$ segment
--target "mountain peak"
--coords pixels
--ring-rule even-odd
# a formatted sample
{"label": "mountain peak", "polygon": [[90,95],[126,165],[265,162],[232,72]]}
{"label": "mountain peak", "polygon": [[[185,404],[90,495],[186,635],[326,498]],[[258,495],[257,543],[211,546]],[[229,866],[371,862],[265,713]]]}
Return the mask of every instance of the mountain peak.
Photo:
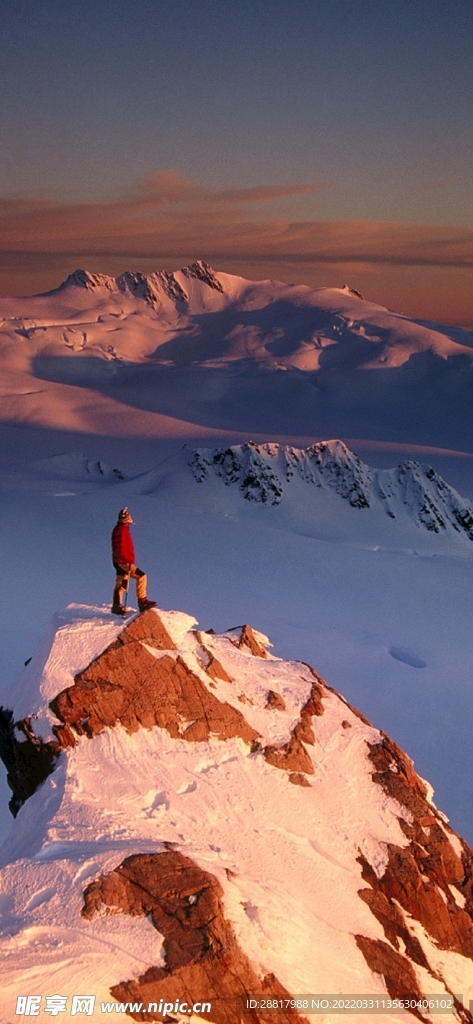
{"label": "mountain peak", "polygon": [[391,519],[412,523],[419,529],[446,536],[458,535],[473,541],[473,505],[461,496],[431,467],[409,460],[392,470],[371,469],[340,440],[329,440],[316,443],[305,449],[274,443],[257,444],[251,441],[226,448],[193,450],[188,462],[196,481],[201,484],[214,476],[228,486],[237,485],[245,500],[276,506],[291,493],[294,483],[301,481],[318,489],[313,495],[313,512],[321,491],[331,492],[346,500],[352,508],[381,511]]}
{"label": "mountain peak", "polygon": [[[296,1024],[305,1020],[304,1007],[290,1004],[290,992],[377,992],[380,999],[410,997],[421,1003],[433,990],[450,1001],[458,1020],[473,1021],[470,1013],[452,993],[469,989],[473,956],[473,853],[433,804],[429,788],[402,750],[303,662],[285,662],[264,651],[265,638],[245,625],[220,634],[200,631],[187,614],[152,610],[117,626],[104,609],[69,608],[46,645],[41,645],[11,694],[18,707],[28,693],[32,713],[20,719],[15,709],[3,712],[2,752],[22,806],[7,846],[1,881],[12,895],[16,943],[35,928],[34,950],[26,942],[20,967],[26,972],[44,961],[64,993],[79,985],[78,967],[99,999],[128,1003],[130,1016],[143,1012],[160,1021],[159,1003],[185,995],[191,1004],[211,1001],[201,1016],[215,1024],[238,1024],[247,998],[288,1000],[277,1019]],[[4,966],[4,991],[17,995],[17,967],[11,957]],[[115,961],[104,966],[101,952],[113,933]],[[255,1024],[272,1024],[261,1005],[253,1014]],[[8,929],[0,947],[3,955],[11,939]]]}
{"label": "mountain peak", "polygon": [[346,293],[364,300],[364,296],[356,289],[351,287],[347,284],[344,284],[340,290]]}
{"label": "mountain peak", "polygon": [[194,278],[203,282],[213,289],[222,293],[224,290],[213,269],[204,260],[197,260],[192,264],[182,269],[182,273],[189,278]]}
{"label": "mountain peak", "polygon": [[175,274],[179,273],[189,280],[194,279],[203,283],[210,288],[223,294],[224,290],[213,269],[204,260],[198,260],[190,265],[182,268],[180,272],[157,271],[148,273],[127,271],[115,278],[102,274],[95,274],[80,268],[71,273],[59,288],[63,289],[69,287],[79,287],[91,291],[96,291],[105,287],[109,291],[117,291],[131,294],[138,298],[144,299],[148,304],[153,305],[159,304],[165,296],[178,303],[188,303],[188,296]]}
{"label": "mountain peak", "polygon": [[61,284],[60,288],[65,288],[69,286],[83,287],[87,290],[93,291],[104,287],[112,290],[115,283],[115,279],[103,274],[94,274],[87,270],[78,268],[69,275],[65,281]]}

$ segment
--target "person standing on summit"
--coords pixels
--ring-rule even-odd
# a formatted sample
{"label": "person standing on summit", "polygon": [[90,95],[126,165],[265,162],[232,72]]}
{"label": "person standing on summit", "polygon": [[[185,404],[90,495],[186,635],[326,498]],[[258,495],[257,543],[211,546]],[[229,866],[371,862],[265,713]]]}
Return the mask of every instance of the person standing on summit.
{"label": "person standing on summit", "polygon": [[[122,616],[126,615],[126,595],[128,587],[128,580],[132,577],[136,582],[136,593],[139,611],[143,612],[150,608],[156,607],[156,602],[147,599],[147,575],[136,566],[134,546],[129,527],[134,521],[127,507],[119,511],[117,522],[112,532],[112,559],[116,574],[116,579],[111,610],[112,614]],[[121,604],[125,594],[125,605]]]}

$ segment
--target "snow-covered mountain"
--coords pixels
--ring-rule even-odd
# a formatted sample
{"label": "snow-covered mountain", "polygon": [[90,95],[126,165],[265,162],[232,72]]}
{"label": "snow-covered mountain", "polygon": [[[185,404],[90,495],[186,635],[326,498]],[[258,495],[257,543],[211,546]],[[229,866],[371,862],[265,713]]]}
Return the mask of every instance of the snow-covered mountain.
{"label": "snow-covered mountain", "polygon": [[[223,448],[189,450],[186,446],[177,454],[151,470],[128,477],[118,469],[76,453],[59,455],[33,463],[29,477],[22,482],[22,489],[49,491],[53,481],[68,483],[74,490],[60,494],[72,496],[115,485],[116,500],[124,504],[130,495],[143,494],[151,497],[165,490],[172,506],[187,501],[202,509],[213,509],[216,503],[230,511],[245,512],[240,500],[268,507],[282,505],[286,518],[304,523],[318,535],[327,521],[333,533],[338,521],[351,524],[353,538],[382,528],[385,538],[393,542],[400,535],[385,522],[385,516],[405,530],[413,526],[418,530],[443,537],[473,540],[473,504],[459,495],[432,467],[409,460],[392,470],[376,470],[365,464],[339,440],[318,442],[305,450],[275,443],[258,445],[252,441]],[[357,511],[364,510],[364,516],[347,516],[344,504]],[[10,480],[10,487],[18,487],[18,479],[14,475]]]}
{"label": "snow-covered mountain", "polygon": [[[435,533],[456,531],[473,540],[473,505],[464,499],[437,474],[433,468],[410,460],[393,470],[372,470],[365,464],[339,440],[318,443],[304,450],[276,444],[257,445],[251,442],[225,449],[201,449],[193,452],[189,462],[196,481],[202,484],[212,473],[227,486],[237,484],[244,498],[253,502],[279,504],[295,477],[316,488],[329,490],[348,502],[354,509],[366,509],[379,505],[391,519],[402,517],[411,519],[417,526]],[[315,492],[313,510],[316,515],[317,496]]]}
{"label": "snow-covered mountain", "polygon": [[[50,630],[4,700],[2,746],[18,817],[2,852],[2,1021],[13,1021],[17,1001],[35,993],[39,1021],[90,1012],[90,997],[95,996],[95,1012],[115,1012],[117,1002],[133,1019],[207,1020],[222,1024],[305,1020],[307,997],[370,998],[385,1017],[394,999],[409,998],[409,1012],[419,1020],[441,1022],[448,1003],[452,1020],[473,1021],[468,1002],[473,996],[473,850],[452,830],[403,750],[366,721],[305,662],[286,662],[269,654],[267,638],[245,626],[233,627],[220,635],[197,630],[195,620],[183,613],[152,611],[117,625],[104,609],[73,605],[53,621]],[[356,1002],[355,1021],[365,1021],[370,1006]],[[278,1014],[266,1009],[268,1000],[278,1000]],[[405,1012],[388,1013],[395,1023],[406,1019]],[[316,1019],[333,1019],[327,1007]],[[246,1012],[246,1000],[254,1000],[252,1014]]]}
{"label": "snow-covered mountain", "polygon": [[470,400],[473,370],[473,337],[470,331],[416,322],[368,301],[348,287],[314,289],[271,281],[256,282],[214,271],[202,260],[178,271],[146,274],[128,271],[116,278],[76,270],[60,287],[44,295],[0,300],[0,367],[3,379],[2,420],[121,436],[126,416],[128,436],[185,436],[217,430],[250,432],[258,438],[342,436],[435,445],[466,451],[473,445],[473,423]]}
{"label": "snow-covered mountain", "polygon": [[[352,525],[352,538],[383,527],[386,538],[395,539],[399,534],[384,521],[386,516],[405,530],[413,526],[418,530],[442,537],[473,540],[473,503],[462,497],[430,466],[409,460],[390,470],[381,470],[369,467],[339,439],[317,443],[305,449],[275,443],[257,444],[251,441],[222,448],[183,449],[144,473],[126,475],[120,469],[78,453],[65,453],[33,462],[26,473],[13,473],[3,479],[5,490],[73,496],[113,489],[117,502],[125,503],[131,495],[158,496],[164,489],[172,506],[187,501],[200,508],[211,510],[217,504],[230,511],[244,512],[243,502],[269,507],[281,505],[287,517],[299,522],[305,518],[307,528],[319,532],[325,519],[336,529],[338,520]],[[51,486],[59,486],[70,485],[74,490],[51,492]],[[353,510],[364,511],[364,515],[347,516],[346,505]]]}

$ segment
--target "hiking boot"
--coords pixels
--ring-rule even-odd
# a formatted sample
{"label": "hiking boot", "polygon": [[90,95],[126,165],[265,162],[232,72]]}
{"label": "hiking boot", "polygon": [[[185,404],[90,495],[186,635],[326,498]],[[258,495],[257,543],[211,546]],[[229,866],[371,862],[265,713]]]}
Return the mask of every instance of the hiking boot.
{"label": "hiking boot", "polygon": [[113,605],[111,609],[111,614],[123,617],[126,615],[126,609],[119,605],[117,606]]}
{"label": "hiking boot", "polygon": [[142,612],[157,606],[157,602],[148,600],[147,598],[138,601],[139,611]]}

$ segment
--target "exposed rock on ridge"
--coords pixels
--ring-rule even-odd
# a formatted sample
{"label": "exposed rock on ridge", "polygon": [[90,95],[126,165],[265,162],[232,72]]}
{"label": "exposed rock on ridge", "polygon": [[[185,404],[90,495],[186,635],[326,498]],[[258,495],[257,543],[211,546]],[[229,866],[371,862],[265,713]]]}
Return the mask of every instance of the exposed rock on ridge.
{"label": "exposed rock on ridge", "polygon": [[[114,986],[111,990],[113,997],[120,1002],[141,1002],[148,1006],[150,1002],[185,1000],[191,1005],[198,999],[212,1003],[211,1020],[218,1024],[239,1024],[241,1017],[237,1002],[249,996],[263,998],[268,995],[290,998],[289,994],[273,975],[267,975],[261,979],[238,944],[232,926],[226,921],[222,902],[223,892],[218,880],[179,852],[172,850],[164,853],[129,857],[115,870],[91,883],[84,892],[83,916],[89,920],[99,913],[123,912],[133,916],[148,915],[154,926],[164,937],[165,968],[151,967],[143,976]],[[274,1014],[259,1011],[247,1017],[256,1024],[274,1024]],[[294,1023],[302,1019],[296,1011],[289,1010],[278,1013],[278,1020]],[[137,1020],[162,1019],[159,1013],[129,1013]]]}
{"label": "exposed rock on ridge", "polygon": [[[51,742],[44,743],[34,735],[29,718],[15,724],[12,711],[0,707],[0,756],[7,769],[7,783],[12,791],[12,796],[9,802],[9,808],[14,818],[24,803],[36,790],[41,783],[54,771],[59,753],[59,745]],[[20,739],[21,733],[25,737]]]}
{"label": "exposed rock on ridge", "polygon": [[[363,877],[372,888],[360,890],[359,894],[382,925],[390,946],[384,943],[371,944],[357,936],[357,942],[373,970],[379,971],[380,956],[386,966],[382,971],[390,994],[399,994],[409,973],[409,964],[405,957],[403,966],[396,951],[403,947],[410,960],[426,969],[434,979],[445,984],[443,975],[430,965],[426,954],[410,927],[410,920],[418,921],[439,949],[453,950],[473,960],[473,852],[466,842],[456,836],[462,854],[457,853],[450,839],[456,835],[429,799],[427,787],[414,770],[411,761],[390,738],[383,734],[381,744],[369,744],[370,758],[376,770],[372,777],[388,794],[398,801],[404,813],[399,818],[400,825],[409,842],[407,846],[388,845],[388,864],[380,878],[363,856],[359,856]],[[473,1021],[472,1015],[462,1007],[456,1007],[462,1021]]]}
{"label": "exposed rock on ridge", "polygon": [[197,675],[191,671],[181,656],[166,653],[158,657],[148,651],[146,645],[160,651],[175,651],[175,645],[167,634],[156,611],[148,611],[134,620],[98,659],[75,677],[74,686],[59,693],[49,705],[61,723],[53,728],[61,747],[75,745],[77,735],[85,735],[91,738],[108,728],[120,724],[131,734],[141,727],[150,728],[156,725],[167,730],[172,737],[193,741],[205,741],[211,733],[221,740],[237,735],[249,744],[259,737],[239,711],[228,704],[220,702],[204,685]]}

